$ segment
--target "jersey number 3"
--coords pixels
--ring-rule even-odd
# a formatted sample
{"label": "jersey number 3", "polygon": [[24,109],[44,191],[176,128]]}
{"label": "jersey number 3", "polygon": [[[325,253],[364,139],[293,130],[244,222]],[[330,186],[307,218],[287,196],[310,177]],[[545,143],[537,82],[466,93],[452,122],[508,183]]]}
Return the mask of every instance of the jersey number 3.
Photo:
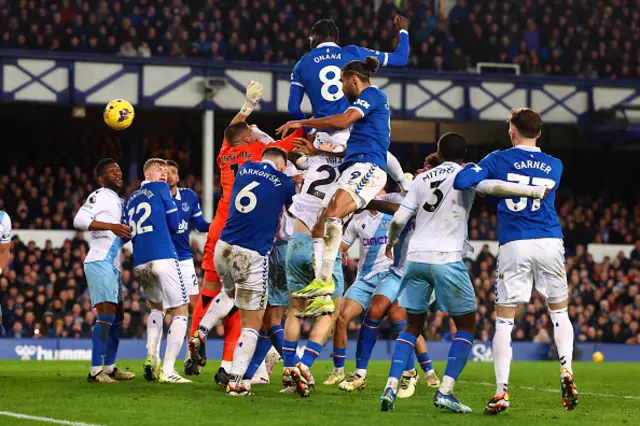
{"label": "jersey number 3", "polygon": [[433,194],[436,198],[435,202],[431,204],[428,200],[423,206],[424,210],[431,213],[436,211],[444,199],[444,195],[442,191],[438,188],[445,180],[441,180],[439,181],[434,181],[430,182],[430,189],[434,189]]}
{"label": "jersey number 3", "polygon": [[[525,185],[544,186],[550,189],[554,188],[556,184],[555,180],[535,177],[531,178],[527,176],[514,173],[507,173],[507,181],[520,183]],[[517,212],[524,210],[528,204],[528,197],[521,197],[517,203],[510,199],[505,199],[506,206],[510,211]],[[540,209],[541,201],[539,198],[532,201],[531,211],[536,211]]]}

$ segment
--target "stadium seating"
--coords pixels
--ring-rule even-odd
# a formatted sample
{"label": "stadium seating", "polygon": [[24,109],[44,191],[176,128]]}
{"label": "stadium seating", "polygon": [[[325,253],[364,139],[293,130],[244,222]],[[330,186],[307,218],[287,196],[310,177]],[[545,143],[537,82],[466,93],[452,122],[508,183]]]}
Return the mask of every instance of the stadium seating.
{"label": "stadium seating", "polygon": [[85,2],[78,0],[65,0],[58,2],[0,1],[0,19],[3,23],[2,48],[53,50],[147,57],[156,56],[250,61],[293,64],[305,52],[309,28],[320,17],[333,17],[340,27],[342,44],[354,44],[378,50],[394,50],[393,16],[399,12],[411,18],[412,65],[419,68],[442,70],[465,70],[478,62],[519,64],[522,73],[589,77],[632,78],[640,75],[640,64],[637,59],[640,37],[638,26],[639,6],[633,1],[589,2],[581,0],[505,1],[458,0],[442,22],[437,19],[430,1],[363,0],[347,1],[266,1],[254,0],[197,2],[176,0],[170,3],[145,0],[126,2]]}

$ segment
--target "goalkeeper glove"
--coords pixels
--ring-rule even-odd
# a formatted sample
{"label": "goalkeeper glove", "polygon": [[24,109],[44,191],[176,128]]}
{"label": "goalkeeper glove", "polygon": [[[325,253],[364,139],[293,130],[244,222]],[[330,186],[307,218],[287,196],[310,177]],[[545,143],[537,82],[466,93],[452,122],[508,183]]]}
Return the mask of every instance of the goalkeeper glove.
{"label": "goalkeeper glove", "polygon": [[252,81],[248,85],[246,91],[246,102],[244,103],[240,112],[246,116],[250,115],[253,110],[255,109],[262,98],[262,94],[263,86],[260,82]]}

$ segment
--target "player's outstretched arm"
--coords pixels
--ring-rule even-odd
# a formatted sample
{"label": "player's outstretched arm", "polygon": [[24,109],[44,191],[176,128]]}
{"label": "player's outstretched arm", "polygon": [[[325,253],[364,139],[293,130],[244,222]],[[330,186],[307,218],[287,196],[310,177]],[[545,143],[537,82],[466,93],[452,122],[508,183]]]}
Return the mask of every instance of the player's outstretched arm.
{"label": "player's outstretched arm", "polygon": [[284,137],[290,132],[305,127],[309,127],[321,130],[340,130],[345,129],[363,117],[364,115],[358,110],[350,108],[343,113],[331,116],[320,118],[314,118],[292,121],[287,122],[276,130],[276,133]]}
{"label": "player's outstretched arm", "polygon": [[291,117],[296,120],[306,119],[306,116],[302,110],[301,107],[304,95],[304,88],[300,85],[297,84],[292,81],[290,88],[289,94],[288,105],[288,112]]}
{"label": "player's outstretched arm", "polygon": [[485,195],[489,195],[500,198],[521,197],[526,197],[536,199],[543,199],[548,193],[548,189],[544,186],[533,186],[499,180],[487,179],[477,184],[475,188],[477,192]]}
{"label": "player's outstretched arm", "polygon": [[246,89],[246,101],[243,105],[241,109],[232,120],[229,124],[233,124],[241,121],[245,121],[248,117],[258,105],[262,97],[263,84],[255,81],[250,81]]}
{"label": "player's outstretched arm", "polygon": [[399,32],[399,41],[395,51],[391,52],[381,52],[370,49],[352,45],[344,47],[360,60],[364,60],[367,56],[373,56],[377,58],[381,67],[392,66],[404,66],[408,64],[410,49],[408,27],[407,19],[399,15],[394,18],[394,23],[396,28]]}
{"label": "player's outstretched arm", "polygon": [[[11,221],[9,215],[5,213],[0,224],[0,275],[2,274],[2,270],[4,270],[8,267],[10,259],[11,236],[12,230],[12,226]],[[0,324],[1,322],[1,310],[0,312]]]}

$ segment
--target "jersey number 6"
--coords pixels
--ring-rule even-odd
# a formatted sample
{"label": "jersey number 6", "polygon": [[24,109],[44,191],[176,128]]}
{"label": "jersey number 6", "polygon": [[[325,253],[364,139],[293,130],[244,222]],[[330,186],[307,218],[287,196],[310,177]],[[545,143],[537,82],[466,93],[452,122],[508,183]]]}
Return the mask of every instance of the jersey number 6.
{"label": "jersey number 6", "polygon": [[[238,193],[235,199],[235,207],[237,211],[244,214],[249,213],[254,210],[257,204],[257,197],[251,190],[255,188],[261,184],[258,182],[251,182],[242,189]],[[248,199],[248,204],[245,205],[240,201],[244,199]]]}

